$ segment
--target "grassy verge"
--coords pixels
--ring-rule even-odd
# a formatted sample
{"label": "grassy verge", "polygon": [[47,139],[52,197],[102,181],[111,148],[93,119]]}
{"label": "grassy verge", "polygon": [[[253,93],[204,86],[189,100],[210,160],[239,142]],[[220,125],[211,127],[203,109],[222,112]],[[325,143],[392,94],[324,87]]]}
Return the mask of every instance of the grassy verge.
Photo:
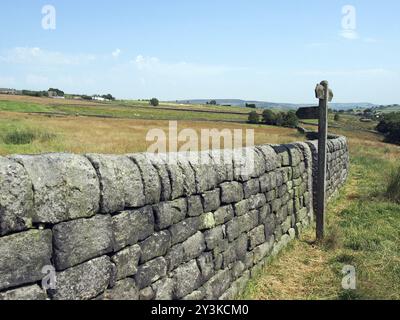
{"label": "grassy verge", "polygon": [[[314,230],[309,230],[268,266],[258,278],[251,281],[241,299],[400,299],[400,205],[390,201],[386,197],[386,184],[388,173],[392,167],[391,154],[382,150],[370,150],[370,154],[359,154],[359,151],[367,151],[361,147],[352,158],[351,173],[347,184],[339,197],[329,205],[327,227],[327,241],[320,245],[311,245],[314,235]],[[341,284],[343,276],[342,270],[345,265],[355,266],[357,290],[343,290]]]}

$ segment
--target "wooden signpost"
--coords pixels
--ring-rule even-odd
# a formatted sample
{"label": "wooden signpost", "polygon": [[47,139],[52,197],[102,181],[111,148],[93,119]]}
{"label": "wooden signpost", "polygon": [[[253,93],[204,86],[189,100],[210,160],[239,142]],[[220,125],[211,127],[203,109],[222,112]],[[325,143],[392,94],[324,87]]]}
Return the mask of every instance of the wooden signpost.
{"label": "wooden signpost", "polygon": [[327,160],[327,147],[328,125],[328,102],[332,101],[333,97],[333,92],[329,88],[328,81],[323,81],[317,85],[315,91],[317,100],[319,98],[319,108],[318,141],[318,171],[317,184],[316,223],[316,235],[317,241],[322,240],[324,237],[325,215],[326,205],[326,182]]}

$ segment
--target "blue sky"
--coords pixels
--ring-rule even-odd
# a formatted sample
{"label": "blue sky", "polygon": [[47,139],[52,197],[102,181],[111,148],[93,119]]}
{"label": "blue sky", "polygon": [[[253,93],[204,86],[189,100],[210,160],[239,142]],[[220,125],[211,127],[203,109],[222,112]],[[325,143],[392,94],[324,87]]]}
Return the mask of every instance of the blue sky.
{"label": "blue sky", "polygon": [[[199,0],[140,1],[48,0],[44,1],[2,0],[0,15],[0,87],[11,87],[21,89],[42,89],[57,87],[67,92],[92,94],[109,92],[119,98],[142,98],[157,97],[164,100],[199,98],[238,98],[279,102],[310,103],[315,101],[313,90],[316,83],[324,79],[329,80],[335,94],[335,102],[370,102],[382,104],[400,103],[400,2],[396,0],[369,1],[365,0],[342,1],[298,0],[279,1]],[[42,29],[43,5],[52,5],[56,10],[56,30]],[[341,11],[346,4],[355,7],[356,24],[343,24],[342,20],[349,14]]]}

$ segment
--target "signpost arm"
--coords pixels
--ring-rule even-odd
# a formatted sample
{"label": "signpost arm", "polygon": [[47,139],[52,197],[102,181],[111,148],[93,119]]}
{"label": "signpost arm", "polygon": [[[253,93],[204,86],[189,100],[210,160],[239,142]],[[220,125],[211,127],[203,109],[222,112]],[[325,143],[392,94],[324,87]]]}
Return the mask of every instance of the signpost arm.
{"label": "signpost arm", "polygon": [[318,156],[318,174],[317,183],[318,189],[316,193],[317,195],[316,229],[316,234],[317,240],[322,240],[324,237],[325,215],[326,205],[326,175],[327,165],[326,167],[327,159],[327,144],[328,122],[328,110],[329,90],[329,86],[327,81],[322,81],[321,84],[324,88],[324,98],[320,97],[319,102],[319,123]]}

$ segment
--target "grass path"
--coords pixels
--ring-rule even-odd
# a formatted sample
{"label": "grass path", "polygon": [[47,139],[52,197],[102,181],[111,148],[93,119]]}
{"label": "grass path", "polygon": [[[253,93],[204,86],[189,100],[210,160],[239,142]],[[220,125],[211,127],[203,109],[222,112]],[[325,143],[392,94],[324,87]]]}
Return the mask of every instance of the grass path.
{"label": "grass path", "polygon": [[[337,199],[329,204],[327,223],[327,236],[325,242],[318,245],[312,244],[315,238],[313,229],[307,230],[300,239],[295,241],[283,252],[269,264],[257,278],[251,281],[241,299],[269,300],[284,299],[400,299],[400,205],[389,202],[383,197],[385,185],[385,178],[393,163],[385,158],[391,159],[390,153],[382,157],[371,155],[356,155],[352,159],[351,173],[348,182]],[[341,284],[343,275],[341,271],[345,265],[355,266],[357,285],[357,290],[343,290]]]}

